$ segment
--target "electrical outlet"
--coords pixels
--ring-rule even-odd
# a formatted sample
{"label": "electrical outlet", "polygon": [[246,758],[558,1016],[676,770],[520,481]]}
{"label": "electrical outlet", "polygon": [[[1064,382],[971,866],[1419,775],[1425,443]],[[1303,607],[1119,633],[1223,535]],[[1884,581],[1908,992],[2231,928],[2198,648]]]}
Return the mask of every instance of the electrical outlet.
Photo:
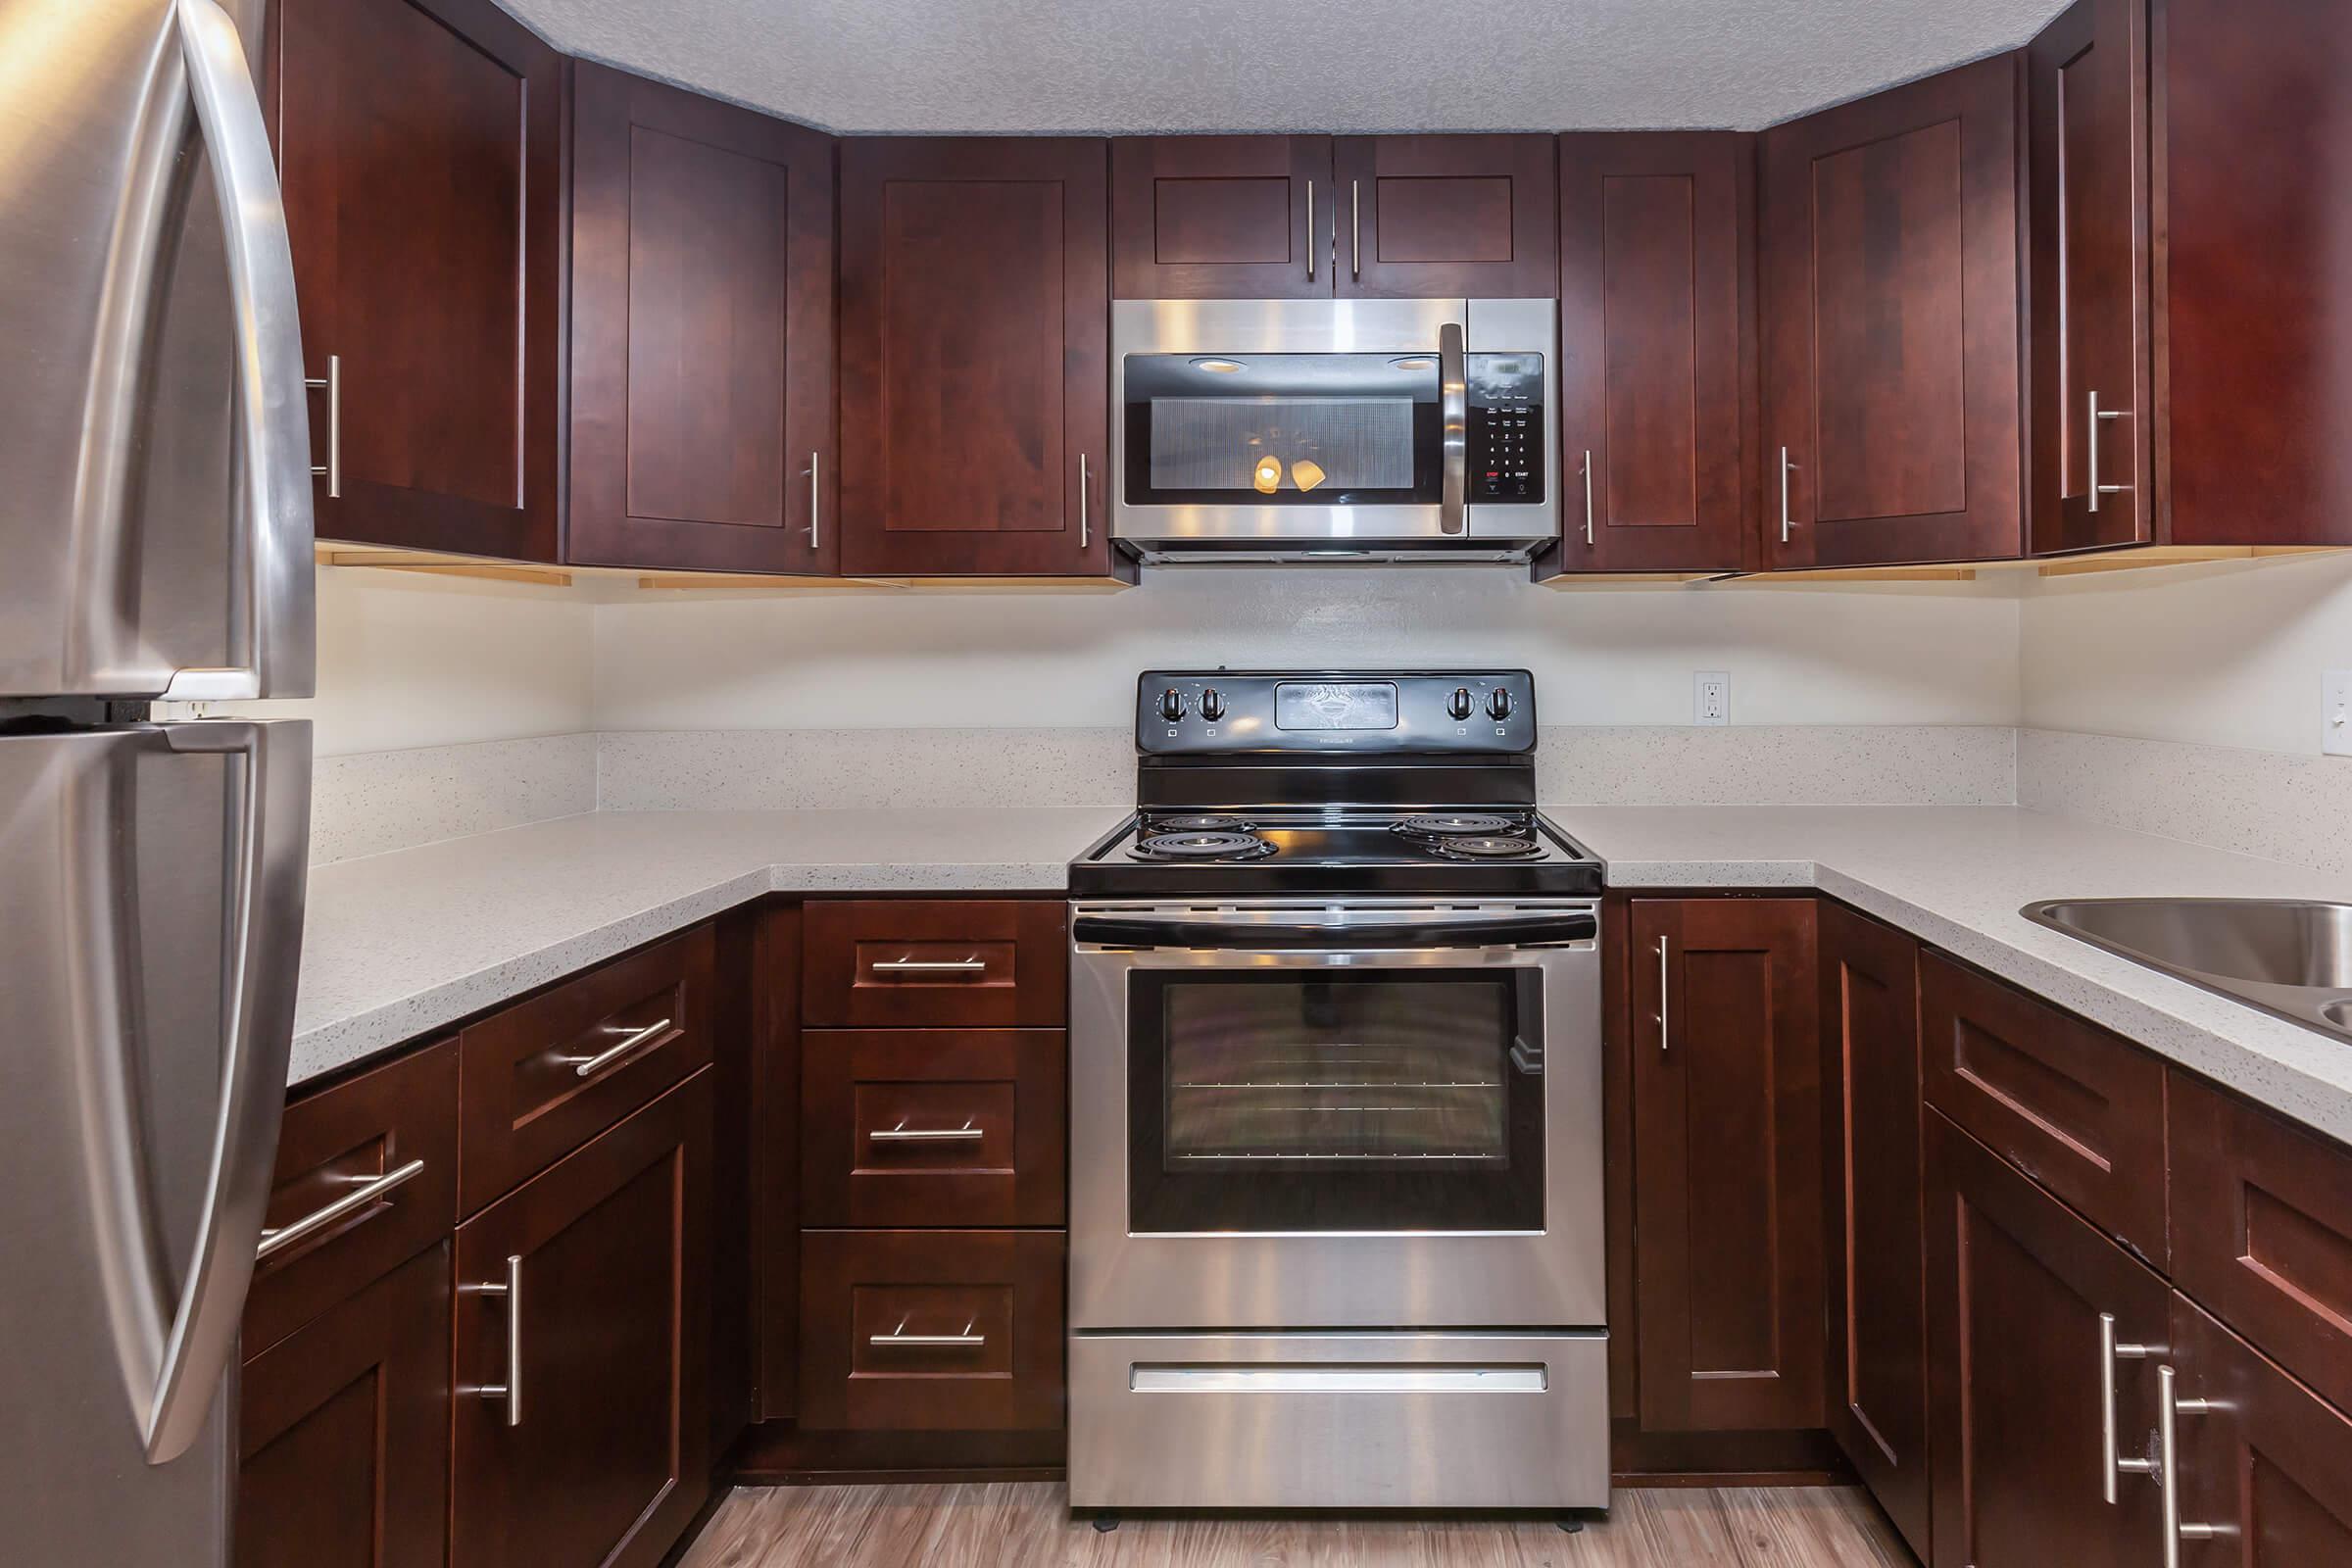
{"label": "electrical outlet", "polygon": [[1707,726],[1729,725],[1730,720],[1730,678],[1727,672],[1712,672],[1702,671],[1695,674],[1693,724]]}
{"label": "electrical outlet", "polygon": [[2324,672],[2323,753],[2335,756],[2352,756],[2352,670],[2333,669]]}

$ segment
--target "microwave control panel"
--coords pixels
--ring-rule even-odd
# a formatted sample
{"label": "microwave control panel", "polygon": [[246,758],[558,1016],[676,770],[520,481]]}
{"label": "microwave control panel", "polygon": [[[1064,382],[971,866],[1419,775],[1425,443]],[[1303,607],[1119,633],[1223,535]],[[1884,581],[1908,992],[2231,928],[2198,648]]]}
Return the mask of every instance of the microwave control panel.
{"label": "microwave control panel", "polygon": [[1474,353],[1465,356],[1469,413],[1467,500],[1472,503],[1540,503],[1545,498],[1545,420],[1544,362],[1542,354]]}

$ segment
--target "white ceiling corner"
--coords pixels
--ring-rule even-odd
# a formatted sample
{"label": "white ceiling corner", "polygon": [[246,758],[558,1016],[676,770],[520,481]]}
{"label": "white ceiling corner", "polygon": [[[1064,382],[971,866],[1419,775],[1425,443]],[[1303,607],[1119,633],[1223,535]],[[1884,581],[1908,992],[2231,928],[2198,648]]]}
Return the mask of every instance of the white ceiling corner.
{"label": "white ceiling corner", "polygon": [[1342,131],[1758,127],[2026,41],[2065,0],[500,0],[560,47],[834,130],[869,132]]}

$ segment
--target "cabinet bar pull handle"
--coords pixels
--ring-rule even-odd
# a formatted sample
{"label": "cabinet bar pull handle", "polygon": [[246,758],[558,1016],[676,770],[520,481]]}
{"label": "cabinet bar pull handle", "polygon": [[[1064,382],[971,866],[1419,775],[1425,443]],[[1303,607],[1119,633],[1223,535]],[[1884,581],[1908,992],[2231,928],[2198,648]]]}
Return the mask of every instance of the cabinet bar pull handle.
{"label": "cabinet bar pull handle", "polygon": [[2158,1352],[2158,1348],[2135,1344],[2119,1344],[2116,1338],[2117,1320],[2113,1313],[2100,1313],[2100,1375],[2102,1438],[2102,1499],[2111,1506],[2118,1503],[2117,1478],[2123,1474],[2155,1474],[2155,1465],[2145,1458],[2120,1458],[2117,1408],[2117,1362],[2122,1359],[2145,1359]]}
{"label": "cabinet bar pull handle", "polygon": [[819,547],[820,539],[819,514],[820,510],[820,453],[812,450],[808,468],[809,484],[809,515],[808,538],[809,547],[813,551]]}
{"label": "cabinet bar pull handle", "polygon": [[1594,545],[1594,512],[1592,453],[1588,450],[1584,452],[1583,478],[1585,513],[1585,541],[1589,548]]}
{"label": "cabinet bar pull handle", "polygon": [[329,499],[340,499],[342,495],[341,441],[342,416],[342,380],[339,355],[329,355],[328,360],[328,374],[321,378],[305,378],[305,388],[326,391],[328,408],[328,447],[326,464],[311,466],[312,475],[326,477]]}
{"label": "cabinet bar pull handle", "polygon": [[1351,279],[1360,279],[1361,254],[1360,194],[1360,181],[1350,179],[1351,232]]}
{"label": "cabinet bar pull handle", "polygon": [[978,1141],[984,1139],[984,1132],[971,1126],[968,1120],[962,1128],[911,1129],[901,1126],[890,1129],[877,1129],[869,1133],[869,1140],[876,1143],[944,1142]]}
{"label": "cabinet bar pull handle", "polygon": [[1661,935],[1657,944],[1659,974],[1659,1006],[1656,1016],[1659,1029],[1659,1046],[1662,1056],[1670,1052],[1669,1021],[1670,939]]}
{"label": "cabinet bar pull handle", "polygon": [[872,961],[869,966],[873,971],[887,973],[958,972],[983,972],[987,966],[986,960],[977,956],[951,960],[928,960],[905,958]]}
{"label": "cabinet bar pull handle", "polygon": [[1089,543],[1089,467],[1088,455],[1082,452],[1079,456],[1079,480],[1078,514],[1081,550],[1085,550]]}
{"label": "cabinet bar pull handle", "polygon": [[2099,409],[2098,393],[2094,390],[2088,394],[2089,418],[2086,431],[2088,511],[2094,514],[2098,511],[2101,495],[2131,493],[2132,485],[2102,484],[2099,480],[2099,432],[2101,421],[2125,417],[2130,411],[2104,410]]}
{"label": "cabinet bar pull handle", "polygon": [[648,1042],[670,1030],[673,1020],[667,1017],[632,1032],[608,1050],[586,1057],[559,1057],[560,1062],[573,1066],[576,1077],[587,1078],[614,1063]]}
{"label": "cabinet bar pull handle", "polygon": [[1792,525],[1791,518],[1789,475],[1798,466],[1790,461],[1788,447],[1780,447],[1779,496],[1780,502],[1780,541],[1784,544],[1788,544]]}
{"label": "cabinet bar pull handle", "polygon": [[280,1229],[262,1231],[257,1250],[257,1262],[293,1246],[355,1211],[377,1200],[421,1173],[425,1167],[423,1159],[416,1159],[374,1178],[365,1178],[351,1192]]}
{"label": "cabinet bar pull handle", "polygon": [[903,1323],[890,1334],[869,1336],[868,1345],[880,1348],[903,1347],[981,1347],[987,1343],[987,1335],[972,1332],[972,1324],[968,1322],[964,1331],[956,1334],[907,1334]]}
{"label": "cabinet bar pull handle", "polygon": [[478,1297],[505,1301],[507,1309],[506,1342],[507,1380],[504,1384],[482,1386],[476,1391],[481,1396],[505,1401],[505,1423],[510,1429],[521,1426],[522,1417],[521,1256],[517,1254],[507,1255],[504,1280],[481,1283],[471,1288]]}
{"label": "cabinet bar pull handle", "polygon": [[2200,1399],[2181,1399],[2177,1396],[2177,1374],[2170,1365],[2159,1367],[2159,1408],[2158,1445],[2164,1536],[2163,1568],[2180,1568],[2181,1541],[2209,1541],[2224,1533],[2217,1525],[2181,1522],[2179,1469],[2178,1417],[2210,1413],[2218,1407],[2215,1401]]}
{"label": "cabinet bar pull handle", "polygon": [[1305,181],[1306,278],[1311,281],[1316,278],[1316,246],[1314,238],[1314,181],[1310,178]]}

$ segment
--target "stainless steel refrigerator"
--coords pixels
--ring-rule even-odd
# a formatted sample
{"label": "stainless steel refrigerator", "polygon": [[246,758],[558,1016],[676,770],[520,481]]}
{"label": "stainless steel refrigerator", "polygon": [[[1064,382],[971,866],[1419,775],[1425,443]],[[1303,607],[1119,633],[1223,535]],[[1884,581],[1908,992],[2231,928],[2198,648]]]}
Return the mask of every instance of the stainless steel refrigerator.
{"label": "stainless steel refrigerator", "polygon": [[77,1568],[203,1568],[227,1561],[235,1471],[235,1348],[282,1111],[304,898],[311,747],[307,722],[154,721],[151,702],[311,695],[314,681],[310,437],[287,230],[248,53],[261,6],[233,16],[212,0],[0,0],[0,1559]]}

